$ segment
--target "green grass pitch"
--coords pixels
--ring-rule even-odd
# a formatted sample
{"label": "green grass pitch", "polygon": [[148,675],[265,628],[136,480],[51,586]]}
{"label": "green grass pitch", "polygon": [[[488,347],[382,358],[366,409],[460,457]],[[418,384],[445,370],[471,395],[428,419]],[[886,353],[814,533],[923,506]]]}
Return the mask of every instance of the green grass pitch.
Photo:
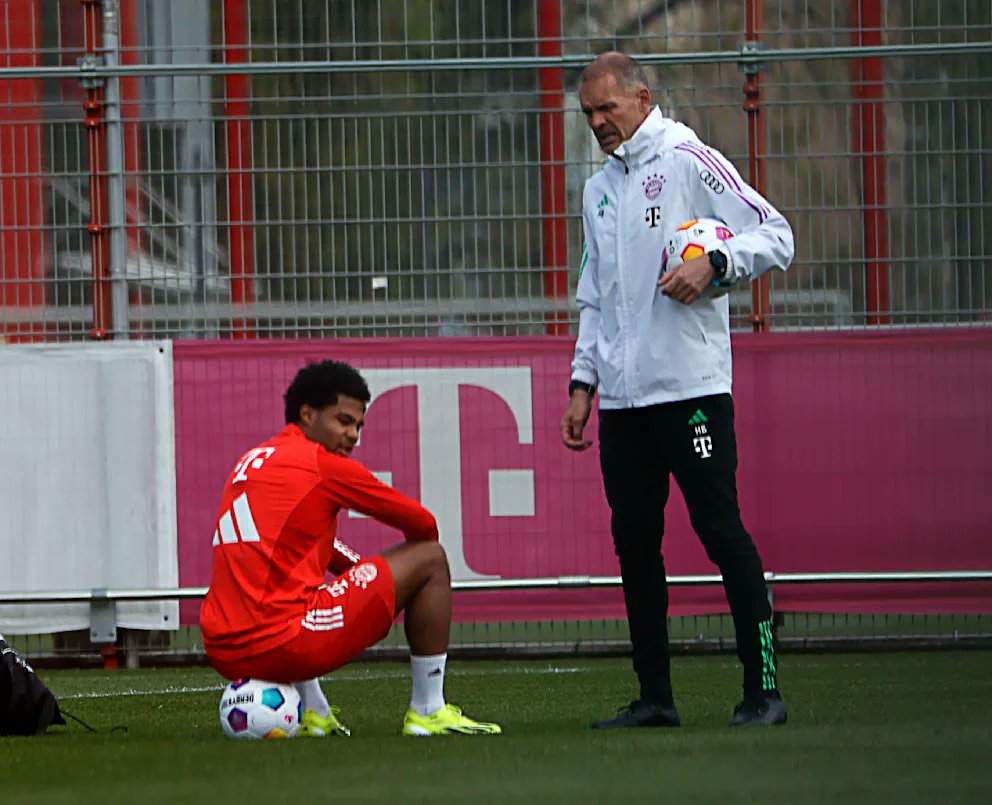
{"label": "green grass pitch", "polygon": [[354,732],[351,739],[237,742],[223,738],[216,715],[222,681],[207,668],[40,672],[66,709],[98,727],[127,724],[128,734],[91,734],[74,725],[40,738],[0,738],[0,791],[9,803],[303,803],[642,803],[940,803],[992,803],[992,651],[867,654],[786,654],[781,657],[780,679],[791,712],[787,727],[732,731],[726,725],[737,698],[739,672],[735,658],[720,655],[675,657],[673,671],[683,728],[676,730],[590,731],[588,721],[611,713],[636,694],[628,661],[620,658],[480,661],[450,659],[446,695],[470,715],[503,723],[502,736],[413,739],[398,735],[410,688],[406,664],[382,662],[350,666],[323,680],[325,689]]}

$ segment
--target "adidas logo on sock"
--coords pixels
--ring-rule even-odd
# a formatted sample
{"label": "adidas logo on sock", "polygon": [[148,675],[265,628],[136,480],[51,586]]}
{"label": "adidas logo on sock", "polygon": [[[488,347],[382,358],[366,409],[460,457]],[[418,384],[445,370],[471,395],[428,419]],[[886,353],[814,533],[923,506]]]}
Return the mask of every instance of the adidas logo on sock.
{"label": "adidas logo on sock", "polygon": [[443,673],[442,672],[440,668],[436,668],[432,670],[426,675],[429,677],[434,677],[439,676]]}

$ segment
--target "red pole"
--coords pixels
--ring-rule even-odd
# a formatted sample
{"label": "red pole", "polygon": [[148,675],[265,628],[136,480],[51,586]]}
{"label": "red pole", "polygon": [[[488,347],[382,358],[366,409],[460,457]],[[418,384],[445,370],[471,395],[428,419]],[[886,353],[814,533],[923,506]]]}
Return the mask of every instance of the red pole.
{"label": "red pole", "polygon": [[[225,132],[227,167],[229,249],[232,307],[244,310],[253,298],[253,247],[251,225],[253,219],[252,198],[249,82],[248,75],[229,73],[224,76],[225,92]],[[248,59],[247,40],[246,0],[224,0],[224,61],[228,64],[246,63]],[[252,338],[255,334],[251,321],[235,317],[232,321],[232,336],[236,339]]]}
{"label": "red pole", "polygon": [[[142,215],[141,192],[141,155],[142,133],[139,109],[140,97],[140,86],[138,77],[125,77],[120,80],[121,116],[123,123],[124,157],[126,192],[126,217],[129,252],[138,252],[141,248],[142,227],[144,223]],[[138,64],[137,51],[139,45],[136,0],[119,0],[120,62],[123,66]]]}
{"label": "red pole", "polygon": [[[25,78],[5,81],[0,108],[0,306],[30,310],[41,310],[45,304],[45,197],[43,184],[41,82],[37,79]],[[40,43],[39,9],[37,0],[13,0],[0,18],[0,40],[6,45],[1,64],[7,67],[31,67],[39,65]],[[24,324],[0,324],[0,341],[41,341],[45,332],[40,322],[30,321]]]}
{"label": "red pole", "polygon": [[[867,324],[872,325],[889,324],[888,229],[887,215],[884,100],[884,71],[882,59],[876,56],[852,60],[852,91],[853,99],[851,128],[854,153],[860,156],[863,192],[864,246],[865,259]],[[852,44],[856,46],[880,46],[882,42],[882,10],[880,0],[851,0]]]}
{"label": "red pole", "polygon": [[[749,180],[754,188],[762,195],[766,193],[765,170],[766,136],[761,105],[760,73],[755,65],[745,75],[743,90],[745,97],[743,105],[747,118]],[[770,306],[770,296],[768,276],[764,275],[751,285],[752,301],[751,321],[754,332],[764,332],[770,328],[768,313]],[[755,45],[759,42],[763,23],[763,11],[762,0],[746,0],[746,41]]]}
{"label": "red pole", "polygon": [[[109,234],[105,226],[107,207],[106,140],[103,117],[104,113],[104,89],[101,82],[92,82],[100,85],[87,87],[84,108],[89,170],[90,221],[87,228],[91,236],[91,263],[93,283],[93,326],[89,336],[95,340],[109,339],[112,306],[109,273]],[[101,0],[81,0],[83,19],[84,52],[86,56],[96,58],[101,54],[102,44]]]}
{"label": "red pole", "polygon": [[[539,70],[539,79],[541,114],[540,121],[540,147],[542,202],[542,231],[545,296],[557,304],[568,298],[568,260],[564,153],[564,125],[563,114],[564,94],[563,69],[554,67],[546,67]],[[561,0],[541,0],[538,13],[539,56],[558,57],[562,54]],[[557,309],[552,312],[545,331],[551,335],[568,334],[567,311]]]}
{"label": "red pole", "polygon": [[[138,77],[125,77],[120,79],[120,111],[122,130],[125,191],[125,227],[127,238],[127,256],[136,255],[140,259],[142,248],[143,228],[145,224],[141,194],[142,166],[142,131],[140,111],[141,92]],[[119,60],[122,65],[137,65],[139,44],[137,0],[119,0]],[[129,288],[128,298],[129,304],[136,307],[142,303],[142,291],[139,285]],[[131,338],[138,337],[132,330],[143,329],[142,325],[132,324]]]}

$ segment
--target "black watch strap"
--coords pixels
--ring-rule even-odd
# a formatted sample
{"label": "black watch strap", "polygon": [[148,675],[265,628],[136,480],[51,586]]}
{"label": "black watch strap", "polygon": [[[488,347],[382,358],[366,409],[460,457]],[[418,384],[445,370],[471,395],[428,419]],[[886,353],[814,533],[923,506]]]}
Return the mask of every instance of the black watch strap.
{"label": "black watch strap", "polygon": [[719,281],[725,279],[728,268],[728,262],[726,254],[718,250],[713,250],[708,253],[710,263],[714,270],[714,280]]}
{"label": "black watch strap", "polygon": [[568,394],[570,398],[575,390],[581,390],[586,392],[590,398],[594,396],[597,388],[593,385],[577,380],[571,380],[568,389]]}

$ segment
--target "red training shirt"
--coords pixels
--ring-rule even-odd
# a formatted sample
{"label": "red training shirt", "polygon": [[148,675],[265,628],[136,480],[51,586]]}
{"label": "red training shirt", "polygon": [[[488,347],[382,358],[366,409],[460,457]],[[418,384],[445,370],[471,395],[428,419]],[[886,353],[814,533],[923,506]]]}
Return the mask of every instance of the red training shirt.
{"label": "red training shirt", "polygon": [[226,481],[214,529],[211,583],[201,610],[200,623],[205,648],[221,659],[238,658],[249,652],[256,654],[273,649],[293,639],[327,568],[340,573],[361,559],[335,538],[337,513],[342,509],[356,510],[402,531],[407,540],[438,540],[435,518],[419,503],[384,484],[358,462],[332,454],[321,445],[306,438],[298,426],[290,423],[282,432],[242,456]]}

